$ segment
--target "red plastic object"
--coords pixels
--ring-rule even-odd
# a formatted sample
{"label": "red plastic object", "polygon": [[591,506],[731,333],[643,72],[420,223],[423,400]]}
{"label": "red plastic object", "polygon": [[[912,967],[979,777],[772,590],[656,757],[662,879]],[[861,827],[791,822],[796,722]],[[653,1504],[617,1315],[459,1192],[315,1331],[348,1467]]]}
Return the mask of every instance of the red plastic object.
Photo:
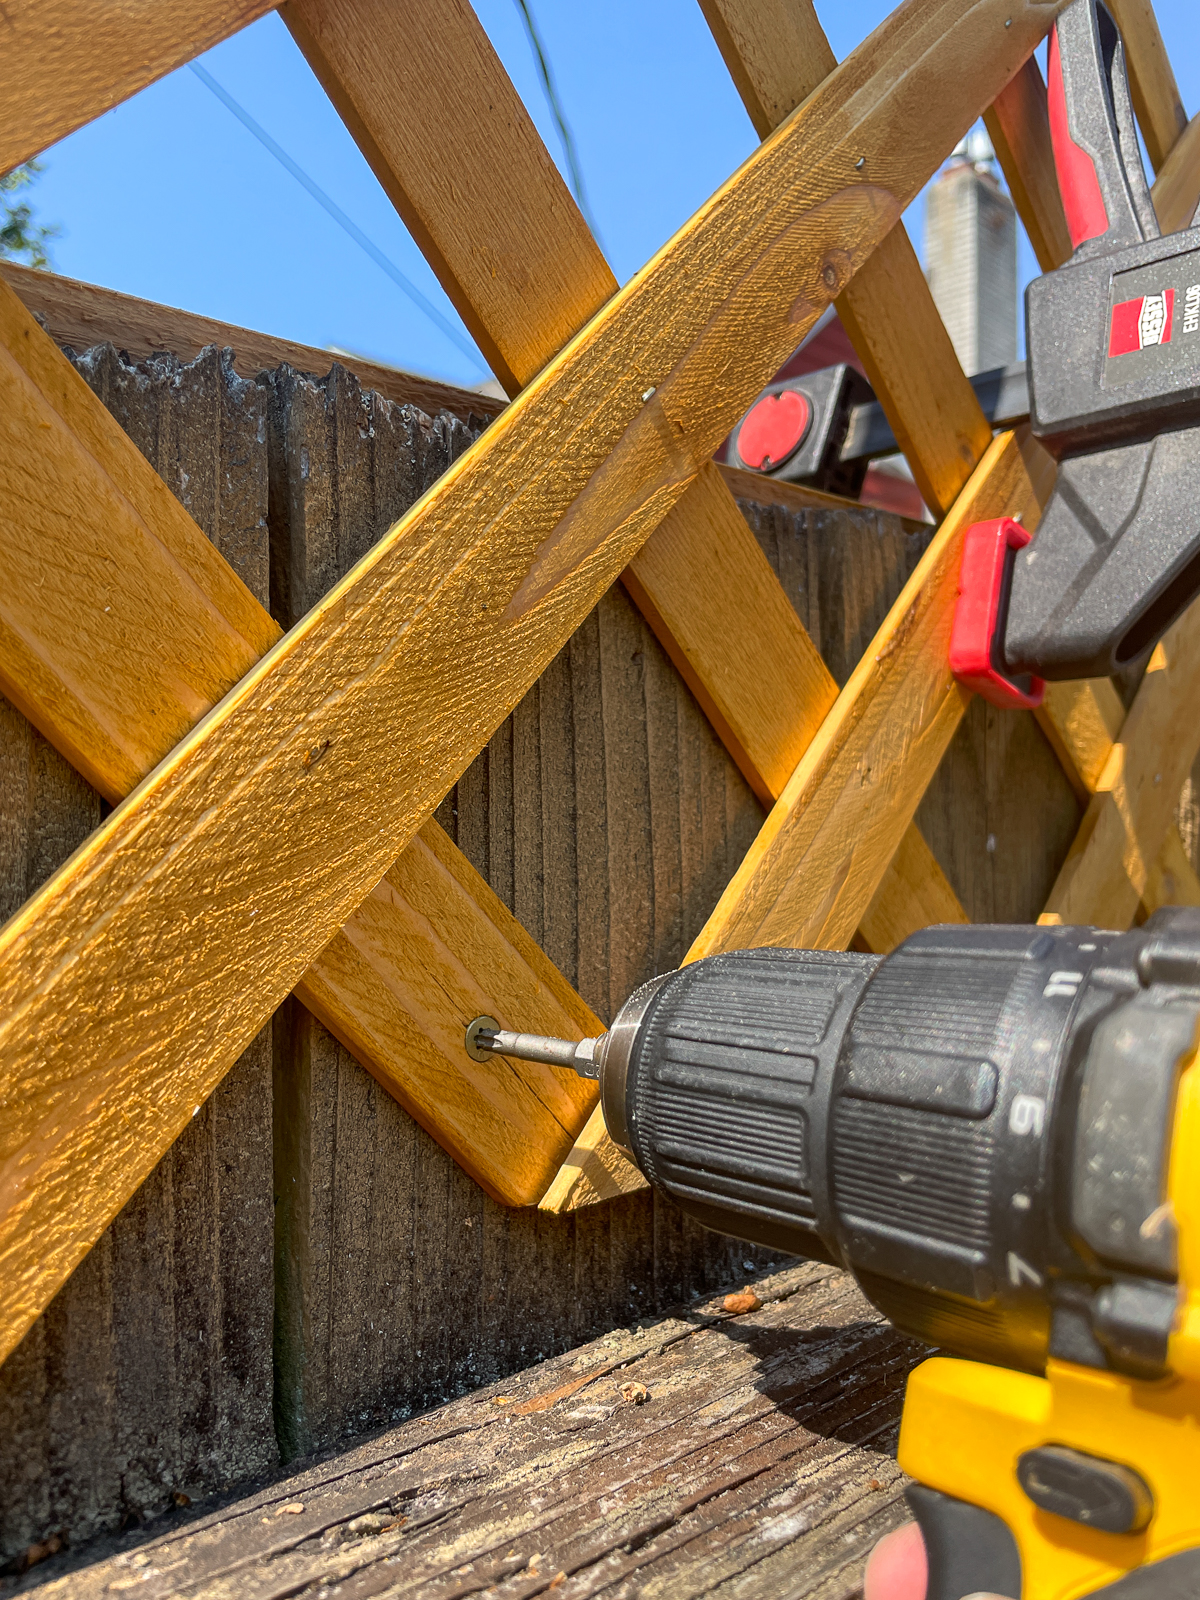
{"label": "red plastic object", "polygon": [[1006,709],[1033,709],[1041,704],[1046,683],[1033,675],[1022,681],[1013,680],[1004,669],[1001,650],[1014,553],[1028,543],[1031,535],[1010,517],[972,525],[965,534],[957,600],[950,647],[950,668],[958,680],[994,705]]}
{"label": "red plastic object", "polygon": [[1048,114],[1054,158],[1064,210],[1073,247],[1077,249],[1084,241],[1104,235],[1109,230],[1109,220],[1094,161],[1071,137],[1058,41],[1058,31],[1056,25],[1050,36],[1048,64]]}
{"label": "red plastic object", "polygon": [[745,465],[756,470],[767,470],[783,463],[802,443],[811,422],[811,405],[804,395],[794,390],[785,390],[777,394],[764,396],[747,413],[738,431],[736,442],[737,454]]}

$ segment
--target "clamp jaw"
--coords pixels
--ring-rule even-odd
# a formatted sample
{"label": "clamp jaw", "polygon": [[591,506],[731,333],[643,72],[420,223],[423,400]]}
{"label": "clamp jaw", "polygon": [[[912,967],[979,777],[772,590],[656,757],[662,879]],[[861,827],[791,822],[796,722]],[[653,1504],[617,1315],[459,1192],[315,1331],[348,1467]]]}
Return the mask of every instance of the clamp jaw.
{"label": "clamp jaw", "polygon": [[[989,651],[999,683],[973,686],[1000,704],[1014,704],[1012,680],[1106,676],[1141,662],[1200,591],[1200,502],[1192,480],[1200,460],[1200,226],[1162,238],[1143,171],[1119,32],[1101,0],[1072,0],[1050,35],[1049,116],[1059,182],[1075,252],[1068,264],[1030,283],[1026,300],[1032,432],[1060,461],[1057,485],[1034,539],[1011,553],[1006,616],[991,609]],[[973,567],[965,561],[962,605],[983,603],[970,575],[982,563],[977,553]],[[993,537],[970,529],[966,549]]]}

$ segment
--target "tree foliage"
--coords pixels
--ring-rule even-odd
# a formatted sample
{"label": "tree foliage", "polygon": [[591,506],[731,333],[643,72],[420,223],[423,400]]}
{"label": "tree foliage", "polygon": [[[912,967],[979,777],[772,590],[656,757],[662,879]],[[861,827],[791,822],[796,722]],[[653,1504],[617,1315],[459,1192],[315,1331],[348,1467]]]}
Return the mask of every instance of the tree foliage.
{"label": "tree foliage", "polygon": [[9,197],[29,187],[42,169],[38,161],[30,161],[0,176],[0,258],[24,259],[35,268],[47,269],[51,266],[45,245],[60,232],[57,227],[37,225],[33,222],[33,210],[26,201],[14,201]]}

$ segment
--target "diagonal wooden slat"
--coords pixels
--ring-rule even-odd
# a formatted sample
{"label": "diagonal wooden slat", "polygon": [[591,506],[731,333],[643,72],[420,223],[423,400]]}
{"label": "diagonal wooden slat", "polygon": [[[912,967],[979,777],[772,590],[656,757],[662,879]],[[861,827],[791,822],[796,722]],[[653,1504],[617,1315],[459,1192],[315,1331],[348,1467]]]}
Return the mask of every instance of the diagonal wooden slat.
{"label": "diagonal wooden slat", "polygon": [[[1125,707],[1111,680],[1101,679],[1048,683],[1044,703],[1036,714],[1079,798],[1087,805],[1103,779],[1126,717]],[[1157,857],[1150,866],[1141,902],[1147,914],[1163,903],[1192,903],[1193,882],[1197,880],[1176,827],[1172,823]]]}
{"label": "diagonal wooden slat", "polygon": [[1190,225],[1200,203],[1200,112],[1189,123],[1166,158],[1152,187],[1152,197],[1161,226],[1165,233],[1180,231]]}
{"label": "diagonal wooden slat", "polygon": [[[618,286],[471,7],[462,0],[431,11],[413,0],[290,0],[281,13],[398,210],[429,256],[448,294],[514,396]],[[836,696],[836,687],[715,468],[707,465],[629,565],[623,581],[757,794],[768,805],[776,799]],[[886,917],[913,927],[902,880],[892,877],[880,889]],[[936,863],[932,877],[942,905],[957,904]],[[962,381],[969,400],[990,438],[970,385]],[[913,853],[933,861],[917,841]]]}
{"label": "diagonal wooden slat", "polygon": [[[279,638],[280,630],[239,581],[96,398],[5,287],[0,287],[0,426],[6,469],[0,568],[0,686],[109,800],[121,800]],[[464,1024],[480,1012],[542,1017],[540,1025],[578,1035],[599,1026],[594,1016],[436,825],[431,821],[300,981],[301,995],[359,1058],[493,1196],[510,1205],[535,1202],[591,1106],[592,1093],[573,1075],[471,1062],[460,1046]]]}
{"label": "diagonal wooden slat", "polygon": [[1132,99],[1149,156],[1156,172],[1161,169],[1167,157],[1187,125],[1187,118],[1151,0],[1106,0],[1123,38],[1129,74]]}
{"label": "diagonal wooden slat", "polygon": [[[1032,56],[985,115],[1020,211],[1045,271],[1061,264],[1071,253],[1050,146],[1044,82]],[[764,118],[787,102],[789,70],[820,49],[823,38],[810,7],[766,0],[750,6],[730,0],[700,0],[753,119]],[[1042,725],[1078,791],[1086,798],[1095,788],[1110,752],[1115,731],[1111,703],[1120,706],[1111,684],[1051,685]],[[567,1210],[622,1191],[632,1180],[632,1171],[611,1145],[598,1107],[542,1204],[551,1211]],[[1181,903],[1191,903],[1195,878],[1173,827],[1159,856],[1146,875],[1146,900],[1152,905],[1168,892]],[[1041,461],[1039,499],[1047,498],[1052,482],[1052,463]],[[1166,173],[1154,189],[1164,227],[1183,225],[1162,218]],[[804,942],[787,936],[781,942]]]}
{"label": "diagonal wooden slat", "polygon": [[[7,1352],[253,1034],[425,821],[437,800],[675,502],[757,390],[894,223],[944,153],[1006,82],[1048,26],[1055,8],[1029,0],[907,0],[569,345],[402,521],[248,674],[0,933],[0,1058],[6,1117],[0,1153],[0,1315]],[[907,126],[923,128],[919,147],[896,137]]]}
{"label": "diagonal wooden slat", "polygon": [[7,0],[0,14],[0,82],[5,86],[0,102],[0,173],[11,169],[273,9],[271,0]]}
{"label": "diagonal wooden slat", "polygon": [[1002,515],[1019,515],[1034,528],[1053,485],[1054,463],[1026,432],[999,435],[942,526],[840,697],[687,958],[694,959],[723,950],[768,944],[829,948],[845,947],[969,702],[948,666],[949,630],[956,598],[962,535],[973,522]]}
{"label": "diagonal wooden slat", "polygon": [[983,116],[984,120],[1013,199],[1043,272],[1051,271],[1070,258],[1072,246],[1057,180],[1049,127],[1047,89],[1036,58],[1032,56]]}
{"label": "diagonal wooden slat", "polygon": [[1168,835],[1179,794],[1200,745],[1200,723],[1195,710],[1200,693],[1200,608],[1193,606],[1167,633],[1156,650],[1101,771],[1078,834],[1048,900],[1042,921],[1058,923],[1093,923],[1121,929],[1131,924]]}
{"label": "diagonal wooden slat", "polygon": [[[837,299],[837,308],[928,505],[938,513],[947,512],[991,441],[991,428],[960,365],[906,231],[901,226],[892,232]],[[790,114],[836,66],[836,60],[810,0],[700,0],[701,7],[758,134],[764,138]]]}
{"label": "diagonal wooden slat", "polygon": [[[686,958],[690,961],[726,950],[767,944],[822,948],[845,947],[969,702],[948,669],[948,649],[964,532],[974,521],[1005,514],[1021,516],[1033,528],[1053,487],[1055,464],[1025,430],[998,436],[885,620],[739,870]],[[541,1204],[544,1209],[563,1212],[621,1192],[631,1183],[628,1166],[609,1141],[598,1105]]]}

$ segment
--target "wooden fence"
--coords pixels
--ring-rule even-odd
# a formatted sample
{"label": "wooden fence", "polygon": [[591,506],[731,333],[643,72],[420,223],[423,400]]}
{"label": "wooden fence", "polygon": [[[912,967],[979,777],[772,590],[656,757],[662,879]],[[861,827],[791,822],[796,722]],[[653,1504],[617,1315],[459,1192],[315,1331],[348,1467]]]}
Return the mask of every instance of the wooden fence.
{"label": "wooden fence", "polygon": [[[1033,528],[1054,482],[1054,464],[1023,430],[991,438],[897,217],[982,111],[1043,267],[1066,255],[1035,48],[1053,21],[1057,0],[908,0],[840,67],[807,4],[774,0],[703,0],[703,8],[764,143],[636,278],[619,290],[470,9],[394,0],[289,0],[283,16],[513,401],[373,545],[362,508],[316,504],[268,610],[188,515],[15,295],[0,289],[0,513],[4,520],[0,689],[113,809],[0,931],[0,1355],[8,1355],[290,993],[296,996],[498,1204],[568,1210],[639,1186],[607,1142],[588,1087],[548,1069],[466,1059],[462,1024],[480,1010],[533,1029],[580,1034],[599,1026],[594,1012],[432,815],[618,578],[768,815],[685,957],[754,943],[888,946],[914,926],[967,914],[914,819],[969,708],[945,661],[962,531],[975,519],[1011,513]],[[940,526],[841,690],[709,457],[743,408],[834,299]],[[1055,686],[1040,721],[1086,814],[1044,903],[1046,917],[1121,925],[1165,897],[1200,899],[1172,820],[1199,741],[1200,615],[1172,628],[1128,708],[1107,683]],[[10,92],[0,113],[0,171],[15,164],[267,10],[262,0],[165,0],[149,9],[82,0],[11,0],[0,55]],[[1199,125],[1186,125],[1149,0],[1116,0],[1163,222],[1178,227],[1200,190]],[[1062,794],[1052,783],[1028,833],[1055,832]]]}

